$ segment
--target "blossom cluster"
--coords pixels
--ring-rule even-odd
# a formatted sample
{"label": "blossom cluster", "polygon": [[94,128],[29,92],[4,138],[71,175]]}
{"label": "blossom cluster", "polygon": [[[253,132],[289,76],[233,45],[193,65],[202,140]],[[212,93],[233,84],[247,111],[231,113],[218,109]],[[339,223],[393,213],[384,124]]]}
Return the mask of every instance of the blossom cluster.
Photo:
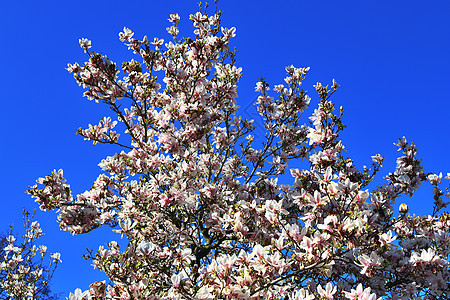
{"label": "blossom cluster", "polygon": [[[125,62],[119,67],[104,55],[90,51],[93,43],[82,38],[80,45],[89,56],[89,61],[82,65],[76,63],[68,67],[79,85],[87,89],[84,96],[109,106],[116,116],[101,119],[100,123],[77,132],[95,144],[117,144],[123,150],[102,160],[99,165],[103,171],[88,191],[73,197],[60,169],[40,180],[28,190],[44,210],[59,209],[59,227],[74,234],[85,233],[103,225],[112,226],[114,231],[127,238],[128,246],[122,250],[115,240],[87,255],[93,262],[94,267],[105,272],[112,283],[95,282],[85,291],[78,289],[69,296],[69,300],[96,299],[382,299],[448,299],[450,277],[448,257],[450,246],[450,215],[441,211],[445,206],[442,197],[448,189],[439,188],[442,176],[425,172],[415,146],[402,137],[396,145],[403,154],[397,161],[397,168],[386,177],[387,182],[371,191],[367,188],[382,167],[384,159],[380,154],[372,155],[373,165],[360,170],[347,155],[340,134],[343,129],[343,108],[336,109],[330,98],[340,86],[333,79],[331,89],[320,83],[314,85],[318,95],[317,105],[306,123],[301,120],[313,100],[301,87],[310,69],[287,66],[284,82],[273,87],[262,78],[256,85],[256,109],[264,120],[265,136],[261,144],[251,133],[256,129],[252,121],[238,116],[237,85],[242,73],[229,46],[230,41],[236,34],[236,28],[222,28],[220,11],[213,15],[198,12],[190,16],[194,29],[194,37],[178,38],[180,17],[176,14],[170,15],[171,26],[167,29],[174,41],[165,43],[161,38],[136,40],[133,30],[126,28],[118,36],[140,59]],[[412,195],[426,180],[434,185],[434,213],[429,216],[408,215],[406,204],[402,204],[400,214],[394,212],[397,198]],[[292,175],[290,184],[277,179],[283,174]],[[112,130],[123,128],[123,137]]]}

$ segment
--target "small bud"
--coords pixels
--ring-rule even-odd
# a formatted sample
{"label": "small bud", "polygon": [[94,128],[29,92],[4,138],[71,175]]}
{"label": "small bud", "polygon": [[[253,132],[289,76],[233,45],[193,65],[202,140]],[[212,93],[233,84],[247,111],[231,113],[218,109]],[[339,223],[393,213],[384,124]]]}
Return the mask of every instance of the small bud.
{"label": "small bud", "polygon": [[338,88],[340,88],[340,85],[338,84],[337,83],[334,78],[332,82],[333,82],[333,83],[332,87],[335,92]]}
{"label": "small bud", "polygon": [[402,214],[406,214],[408,212],[409,208],[407,204],[403,203],[402,203],[399,208],[399,212]]}

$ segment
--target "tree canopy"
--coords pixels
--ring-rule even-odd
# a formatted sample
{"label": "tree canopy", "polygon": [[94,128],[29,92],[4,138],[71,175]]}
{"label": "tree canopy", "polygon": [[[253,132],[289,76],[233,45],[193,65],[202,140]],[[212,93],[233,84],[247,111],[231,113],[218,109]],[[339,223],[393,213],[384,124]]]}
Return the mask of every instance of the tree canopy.
{"label": "tree canopy", "polygon": [[[334,79],[329,85],[314,84],[318,96],[311,96],[301,86],[310,68],[286,66],[287,76],[281,84],[270,84],[261,78],[254,90],[259,93],[255,106],[262,118],[265,135],[262,140],[254,138],[255,122],[238,116],[237,85],[242,72],[229,45],[236,28],[222,28],[220,10],[210,16],[205,9],[189,16],[194,28],[194,37],[179,37],[179,14],[170,14],[169,43],[159,38],[136,39],[132,30],[125,27],[119,36],[137,58],[118,65],[101,53],[92,51],[92,41],[80,38],[80,45],[90,59],[83,64],[69,64],[68,68],[88,99],[108,105],[113,115],[102,117],[98,123],[76,132],[94,144],[115,144],[122,148],[121,152],[105,158],[99,164],[103,171],[88,191],[74,197],[61,169],[41,179],[26,191],[35,198],[42,210],[57,210],[60,228],[74,234],[87,233],[101,226],[109,225],[128,240],[128,246],[122,250],[116,242],[111,242],[88,255],[95,267],[105,272],[111,282],[94,282],[87,291],[76,290],[68,299],[378,299],[449,299],[449,215],[443,211],[447,204],[443,199],[449,188],[442,186],[443,175],[425,172],[415,145],[401,137],[396,144],[401,154],[396,167],[386,178],[386,183],[369,190],[385,160],[379,153],[372,156],[373,166],[358,169],[351,158],[346,156],[345,147],[339,136],[344,128],[342,107],[337,109],[331,98],[340,86]],[[412,196],[424,181],[433,185],[433,214],[429,216],[410,215],[406,204],[402,204],[398,213],[393,206],[401,195]],[[309,106],[315,107],[309,118],[304,116]]]}

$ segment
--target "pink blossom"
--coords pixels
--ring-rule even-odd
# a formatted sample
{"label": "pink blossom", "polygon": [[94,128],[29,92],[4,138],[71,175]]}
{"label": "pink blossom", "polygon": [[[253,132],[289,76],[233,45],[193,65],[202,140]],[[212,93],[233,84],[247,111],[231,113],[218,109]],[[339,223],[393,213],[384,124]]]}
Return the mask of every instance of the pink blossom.
{"label": "pink blossom", "polygon": [[130,41],[134,34],[134,32],[128,28],[124,27],[122,32],[119,33],[119,38],[122,42],[125,41]]}
{"label": "pink blossom", "polygon": [[320,284],[317,288],[318,293],[323,297],[327,299],[334,299],[334,295],[337,291],[337,287],[335,286],[333,287],[332,283],[327,283],[325,290],[324,290]]}
{"label": "pink blossom", "polygon": [[87,48],[88,49],[92,47],[92,45],[91,41],[85,38],[81,38],[83,39],[79,39],[79,44],[82,49],[84,49],[85,52],[87,52]]}

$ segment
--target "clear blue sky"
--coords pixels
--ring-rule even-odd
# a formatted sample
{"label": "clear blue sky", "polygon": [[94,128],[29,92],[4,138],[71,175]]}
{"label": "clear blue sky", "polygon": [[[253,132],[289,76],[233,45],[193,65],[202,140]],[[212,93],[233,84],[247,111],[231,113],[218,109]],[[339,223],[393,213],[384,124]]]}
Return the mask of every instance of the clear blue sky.
{"label": "clear blue sky", "polygon": [[[338,107],[342,104],[346,113],[344,120],[348,127],[342,136],[344,144],[359,166],[371,163],[370,156],[379,153],[387,157],[383,174],[393,170],[397,153],[393,142],[404,135],[417,144],[427,171],[450,172],[450,141],[449,124],[450,96],[450,2],[446,0],[433,1],[267,1],[222,0],[219,5],[223,13],[223,26],[238,28],[234,44],[238,50],[238,65],[243,68],[244,78],[240,81],[238,103],[244,108],[255,100],[254,85],[261,75],[272,85],[281,83],[285,75],[284,67],[291,64],[297,67],[312,67],[304,86],[314,96],[312,85],[319,81],[327,85],[334,77],[342,87],[334,98]],[[82,90],[65,69],[68,62],[84,62],[86,57],[78,45],[78,39],[84,37],[93,40],[93,50],[104,53],[118,63],[132,56],[117,38],[124,25],[134,30],[139,38],[144,35],[168,38],[166,31],[168,14],[178,12],[182,19],[181,35],[190,35],[192,27],[186,18],[197,8],[196,0],[136,1],[36,1],[24,0],[2,2],[0,24],[3,31],[0,52],[2,103],[3,108],[0,120],[2,170],[0,174],[1,204],[0,229],[6,230],[10,222],[21,228],[21,207],[38,208],[24,192],[37,178],[48,174],[54,169],[63,168],[75,194],[88,189],[100,171],[97,165],[100,160],[116,151],[115,147],[93,146],[75,134],[75,128],[96,123],[108,110],[82,97]],[[78,288],[87,289],[91,282],[104,279],[102,273],[93,271],[90,262],[81,259],[86,247],[97,249],[98,245],[119,237],[104,229],[87,235],[73,237],[68,233],[59,231],[55,213],[38,213],[38,219],[47,235],[41,240],[48,245],[49,251],[61,251],[63,263],[55,274],[52,290],[66,294]],[[405,199],[414,213],[430,213],[432,199],[428,189],[411,199]]]}

